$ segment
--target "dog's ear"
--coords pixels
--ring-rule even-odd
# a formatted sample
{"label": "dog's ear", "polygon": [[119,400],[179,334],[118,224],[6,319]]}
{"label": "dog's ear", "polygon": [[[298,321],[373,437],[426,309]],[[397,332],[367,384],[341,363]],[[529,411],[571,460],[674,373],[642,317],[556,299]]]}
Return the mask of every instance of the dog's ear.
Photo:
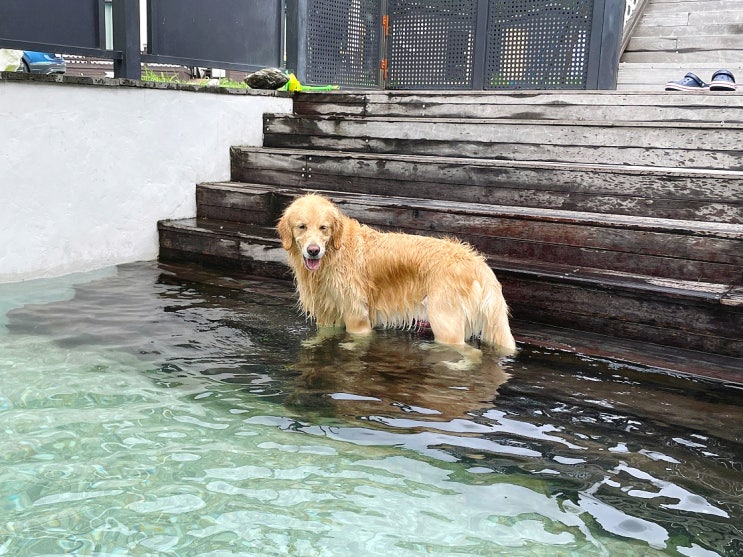
{"label": "dog's ear", "polygon": [[289,251],[292,246],[293,242],[293,238],[291,228],[286,213],[284,213],[280,219],[277,224],[277,229],[279,236],[281,240],[282,246],[285,250]]}
{"label": "dog's ear", "polygon": [[334,221],[332,227],[333,233],[332,242],[333,246],[336,250],[340,249],[344,242],[344,231],[345,219],[343,215],[338,212],[334,217]]}

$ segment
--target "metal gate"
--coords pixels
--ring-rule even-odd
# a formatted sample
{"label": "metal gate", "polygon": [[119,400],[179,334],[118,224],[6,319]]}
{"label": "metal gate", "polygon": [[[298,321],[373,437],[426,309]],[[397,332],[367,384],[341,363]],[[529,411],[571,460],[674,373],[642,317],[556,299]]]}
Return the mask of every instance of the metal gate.
{"label": "metal gate", "polygon": [[301,80],[314,84],[333,83],[348,87],[374,87],[403,90],[418,89],[615,89],[624,11],[624,0],[298,0],[300,9],[297,70]]}
{"label": "metal gate", "polygon": [[380,0],[287,0],[287,18],[286,22],[287,44],[287,66],[294,70],[302,83],[321,84],[338,84],[345,87],[378,88],[382,86],[380,64],[383,57],[384,33],[382,25],[384,2]]}

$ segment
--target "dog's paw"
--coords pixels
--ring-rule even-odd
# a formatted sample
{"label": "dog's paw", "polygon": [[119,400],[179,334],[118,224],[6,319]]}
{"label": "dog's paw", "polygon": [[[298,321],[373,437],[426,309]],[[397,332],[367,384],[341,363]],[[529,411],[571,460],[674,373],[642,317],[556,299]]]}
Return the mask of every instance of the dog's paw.
{"label": "dog's paw", "polygon": [[464,357],[457,362],[447,361],[442,361],[441,364],[448,369],[454,371],[469,371],[475,367],[476,363]]}
{"label": "dog's paw", "polygon": [[482,354],[478,349],[471,348],[471,350],[462,351],[460,352],[461,358],[457,361],[443,361],[442,364],[449,369],[455,371],[469,371],[477,367],[482,364]]}
{"label": "dog's paw", "polygon": [[302,347],[307,349],[316,347],[323,343],[323,341],[326,339],[317,337],[312,338],[304,340],[300,343]]}
{"label": "dog's paw", "polygon": [[327,340],[344,334],[344,329],[337,327],[322,327],[317,329],[317,333],[311,338],[301,341],[301,346],[305,348],[313,348],[322,344]]}
{"label": "dog's paw", "polygon": [[347,339],[340,343],[339,342],[339,346],[344,349],[350,351],[367,350],[372,340],[372,335],[362,335],[348,334]]}

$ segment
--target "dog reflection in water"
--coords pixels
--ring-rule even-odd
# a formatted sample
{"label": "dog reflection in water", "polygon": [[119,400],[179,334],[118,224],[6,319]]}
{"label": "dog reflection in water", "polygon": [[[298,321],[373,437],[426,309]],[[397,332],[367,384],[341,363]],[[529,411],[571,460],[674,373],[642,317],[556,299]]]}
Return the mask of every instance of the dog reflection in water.
{"label": "dog reflection in water", "polygon": [[322,340],[318,337],[304,344],[293,369],[299,373],[294,382],[290,404],[297,407],[352,416],[401,414],[423,418],[427,415],[437,421],[461,417],[470,412],[491,406],[499,387],[505,383],[509,376],[503,366],[508,364],[483,345],[484,356],[478,363],[467,366],[456,365],[463,357],[458,349],[431,342],[430,332],[419,333],[385,330],[360,338],[337,329],[335,336],[327,332]]}

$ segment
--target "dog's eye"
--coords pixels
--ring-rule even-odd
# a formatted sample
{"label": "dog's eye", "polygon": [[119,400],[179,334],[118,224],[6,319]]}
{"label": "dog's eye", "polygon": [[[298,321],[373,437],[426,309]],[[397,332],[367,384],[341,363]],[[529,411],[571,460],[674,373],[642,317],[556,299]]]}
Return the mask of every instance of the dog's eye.
{"label": "dog's eye", "polygon": [[297,227],[300,230],[306,230],[307,226],[304,224],[298,224]]}
{"label": "dog's eye", "polygon": [[328,228],[328,226],[326,225],[321,225],[320,228],[321,231],[326,231]]}

